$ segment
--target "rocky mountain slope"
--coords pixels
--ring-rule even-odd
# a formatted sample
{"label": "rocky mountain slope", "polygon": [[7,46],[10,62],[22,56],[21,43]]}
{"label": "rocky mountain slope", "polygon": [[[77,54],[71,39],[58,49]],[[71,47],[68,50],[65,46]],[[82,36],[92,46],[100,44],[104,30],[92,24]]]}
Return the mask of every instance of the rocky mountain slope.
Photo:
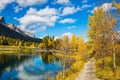
{"label": "rocky mountain slope", "polygon": [[4,19],[1,15],[0,18],[0,34],[1,36],[5,36],[18,39],[25,41],[37,42],[41,42],[43,40],[36,38],[34,38],[36,37],[32,34],[28,32],[20,30],[20,29],[14,26],[14,24],[6,24]]}

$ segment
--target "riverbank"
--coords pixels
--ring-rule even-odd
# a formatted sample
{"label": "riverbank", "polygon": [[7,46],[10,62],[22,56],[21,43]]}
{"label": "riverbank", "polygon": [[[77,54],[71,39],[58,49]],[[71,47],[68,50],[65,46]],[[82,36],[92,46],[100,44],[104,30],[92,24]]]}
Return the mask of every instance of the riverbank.
{"label": "riverbank", "polygon": [[23,53],[29,53],[34,52],[36,48],[35,47],[31,47],[25,46],[26,47],[20,46],[22,47],[18,46],[6,46],[0,45],[0,53],[18,53],[16,54]]}
{"label": "riverbank", "polygon": [[[84,63],[88,60],[84,58],[83,60],[83,55],[77,52],[66,54],[68,55],[64,55],[64,53],[62,52],[57,51],[59,50],[50,50],[48,51],[52,51],[54,56],[61,58],[62,59],[66,58],[69,59],[73,59],[74,61],[74,63],[71,63],[70,69],[66,69],[65,71],[65,69],[57,74],[56,79],[57,80],[72,80],[76,78],[81,70],[83,69]],[[42,50],[38,48],[30,47],[26,47],[12,46],[0,46],[0,53],[19,53],[17,54],[22,53],[29,53],[36,52],[37,51],[38,52],[45,51],[47,50]]]}
{"label": "riverbank", "polygon": [[21,50],[30,49],[31,50],[32,49],[33,51],[33,48],[35,52],[61,52],[58,50],[51,50],[41,49],[36,47],[26,46],[6,46],[0,45],[0,51],[17,51]]}
{"label": "riverbank", "polygon": [[65,58],[63,57],[70,58],[71,58],[75,60],[75,62],[71,65],[70,69],[64,70],[58,73],[56,77],[56,80],[73,80],[78,76],[80,71],[83,69],[84,65],[87,60],[88,59],[83,59],[81,55],[82,54],[77,53],[79,52],[73,52],[75,53],[70,54],[72,53],[66,55],[58,53],[54,53],[54,55],[60,57]]}

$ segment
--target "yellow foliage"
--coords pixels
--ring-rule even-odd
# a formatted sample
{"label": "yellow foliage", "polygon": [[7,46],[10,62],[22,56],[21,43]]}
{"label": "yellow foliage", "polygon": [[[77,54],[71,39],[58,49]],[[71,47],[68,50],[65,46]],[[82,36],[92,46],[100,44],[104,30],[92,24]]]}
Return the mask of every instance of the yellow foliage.
{"label": "yellow foliage", "polygon": [[68,52],[69,46],[69,40],[68,35],[65,35],[63,38],[62,45],[63,49],[67,52]]}
{"label": "yellow foliage", "polygon": [[[115,71],[115,64],[113,67],[113,65],[115,62],[116,61],[114,56],[113,55],[117,50],[116,46],[117,48],[116,41],[117,41],[116,36],[118,39],[117,33],[116,35],[117,31],[114,30],[114,26],[115,27],[117,22],[116,17],[115,19],[111,13],[107,14],[102,8],[98,7],[99,8],[94,11],[94,15],[89,17],[89,19],[88,26],[89,24],[88,36],[93,43],[92,48],[94,50],[91,50],[95,53],[95,57],[97,61],[96,62],[96,66],[97,70],[96,71],[98,72],[96,72],[98,76],[106,80],[114,80],[110,77],[114,75],[113,68]],[[115,7],[119,6],[119,5],[115,3],[114,5]]]}
{"label": "yellow foliage", "polygon": [[114,1],[113,5],[115,8],[120,9],[120,4],[115,2]]}
{"label": "yellow foliage", "polygon": [[53,43],[50,39],[49,37],[48,42],[48,46],[53,46]]}
{"label": "yellow foliage", "polygon": [[35,46],[35,44],[33,43],[29,46],[32,48],[36,47]]}
{"label": "yellow foliage", "polygon": [[84,66],[84,62],[82,61],[78,61],[74,63],[71,67],[71,69],[75,72],[79,72],[80,70],[81,69],[82,69],[83,64]]}
{"label": "yellow foliage", "polygon": [[20,40],[18,46],[21,47],[22,43]]}
{"label": "yellow foliage", "polygon": [[78,52],[83,53],[86,49],[86,45],[82,36],[81,34],[80,37],[78,39]]}
{"label": "yellow foliage", "polygon": [[79,72],[75,72],[77,73],[72,74],[65,79],[66,80],[75,80],[76,76],[78,76]]}
{"label": "yellow foliage", "polygon": [[44,43],[39,43],[38,47],[41,49],[44,48]]}
{"label": "yellow foliage", "polygon": [[72,51],[76,51],[76,49],[77,39],[75,33],[74,35],[73,33],[72,38],[70,42],[70,47]]}

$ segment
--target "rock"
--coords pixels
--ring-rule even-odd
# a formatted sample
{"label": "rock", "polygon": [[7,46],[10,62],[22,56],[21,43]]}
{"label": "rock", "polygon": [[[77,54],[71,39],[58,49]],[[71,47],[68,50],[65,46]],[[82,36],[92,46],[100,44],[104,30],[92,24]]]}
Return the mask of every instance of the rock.
{"label": "rock", "polygon": [[14,30],[15,29],[14,24],[8,24],[7,27],[9,27],[9,28]]}

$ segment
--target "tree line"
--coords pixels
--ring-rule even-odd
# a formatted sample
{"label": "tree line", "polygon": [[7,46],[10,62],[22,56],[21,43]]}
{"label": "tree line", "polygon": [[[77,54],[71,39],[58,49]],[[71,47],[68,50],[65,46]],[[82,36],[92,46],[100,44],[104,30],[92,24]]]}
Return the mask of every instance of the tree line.
{"label": "tree line", "polygon": [[54,36],[50,37],[52,36],[47,36],[43,37],[42,42],[37,43],[39,42],[32,42],[28,41],[28,42],[23,40],[12,38],[4,36],[0,36],[0,45],[13,46],[28,47],[35,47],[37,48],[51,50],[49,49],[56,50],[66,50],[68,52],[74,52],[78,51],[79,52],[83,52],[87,47],[85,42],[81,34],[78,38],[74,33],[72,36],[73,37],[68,37],[70,36],[66,35],[60,38],[55,39]]}
{"label": "tree line", "polygon": [[61,50],[65,50],[67,52],[82,52],[86,50],[87,48],[86,44],[81,34],[78,38],[74,33],[72,36],[73,37],[68,37],[70,36],[66,35],[60,38],[55,39],[53,35],[53,37],[47,36],[44,37],[42,41],[43,42],[39,44],[39,48],[41,49],[45,49],[50,50],[48,49]]}
{"label": "tree line", "polygon": [[99,8],[94,11],[94,15],[93,16],[89,16],[89,20],[88,25],[89,28],[87,36],[89,37],[89,42],[88,40],[89,45],[93,46],[91,48],[91,54],[93,54],[96,60],[97,75],[99,75],[99,77],[100,77],[112,80],[116,80],[116,78],[120,77],[120,71],[119,73],[120,67],[120,62],[119,64],[120,58],[119,60],[120,54],[120,48],[119,29],[118,31],[119,25],[118,26],[119,22],[119,15],[116,19],[115,12],[112,13],[112,11],[110,12],[106,12],[101,8]]}
{"label": "tree line", "polygon": [[[18,46],[23,47],[28,46],[29,47],[30,46],[35,47],[37,45],[38,45],[38,43],[27,41],[29,42],[22,40],[13,38],[4,36],[0,36],[0,45],[13,46]],[[34,45],[33,46],[33,44],[34,44]],[[35,44],[36,44],[36,45],[35,45]]]}

